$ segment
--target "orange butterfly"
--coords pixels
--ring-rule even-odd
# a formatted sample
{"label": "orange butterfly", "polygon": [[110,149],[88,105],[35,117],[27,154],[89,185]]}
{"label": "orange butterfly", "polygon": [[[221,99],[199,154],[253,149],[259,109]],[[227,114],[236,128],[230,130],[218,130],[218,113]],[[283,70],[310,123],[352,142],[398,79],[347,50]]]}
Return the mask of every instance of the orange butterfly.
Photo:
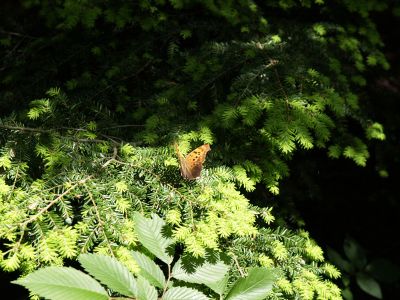
{"label": "orange butterfly", "polygon": [[212,150],[211,149],[209,144],[205,144],[195,149],[191,152],[185,157],[181,154],[178,148],[178,144],[175,144],[175,147],[179,160],[181,175],[186,179],[195,179],[200,177],[201,169],[202,171],[202,166],[204,162],[208,151]]}

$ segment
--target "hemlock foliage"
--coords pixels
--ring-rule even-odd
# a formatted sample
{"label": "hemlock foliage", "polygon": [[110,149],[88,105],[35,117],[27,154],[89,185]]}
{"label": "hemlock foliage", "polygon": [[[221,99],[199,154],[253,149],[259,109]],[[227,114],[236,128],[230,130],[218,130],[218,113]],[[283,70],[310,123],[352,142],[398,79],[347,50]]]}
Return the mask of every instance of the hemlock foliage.
{"label": "hemlock foliage", "polygon": [[[139,241],[157,258],[163,260],[167,265],[168,271],[165,279],[161,268],[146,255],[137,251],[130,251],[131,256],[136,260],[140,269],[134,276],[125,265],[112,257],[96,254],[81,254],[78,259],[85,271],[92,275],[96,280],[87,275],[72,268],[60,267],[48,267],[34,272],[13,282],[27,287],[31,292],[36,293],[40,296],[55,300],[70,299],[109,299],[107,291],[101,286],[99,282],[108,287],[113,294],[126,296],[129,298],[154,300],[159,299],[156,288],[160,289],[161,299],[211,299],[212,294],[217,294],[220,299],[232,300],[245,299],[253,300],[264,299],[270,292],[275,275],[273,271],[262,267],[250,269],[248,275],[244,278],[240,278],[228,288],[228,276],[229,266],[221,261],[213,264],[206,263],[197,267],[195,273],[189,273],[182,268],[181,260],[176,261],[172,268],[172,260],[164,261],[165,257],[170,257],[166,245],[171,245],[173,240],[163,238],[160,243],[161,232],[165,222],[154,214],[149,220],[136,212],[135,216],[136,230],[139,236]],[[213,291],[208,290],[207,295],[192,287],[186,287],[181,284],[186,282],[190,283],[203,284]]]}
{"label": "hemlock foliage", "polygon": [[[67,260],[76,259],[80,253],[93,252],[114,256],[133,274],[138,274],[140,261],[146,261],[140,248],[159,249],[155,254],[164,264],[171,264],[173,256],[165,251],[172,242],[181,247],[183,266],[188,267],[194,262],[213,262],[222,252],[230,257],[230,281],[243,277],[251,267],[275,267],[278,277],[268,299],[341,299],[340,290],[332,281],[340,275],[335,267],[324,261],[322,250],[305,231],[291,228],[280,219],[279,226],[274,225],[274,216],[266,199],[253,199],[258,189],[266,189],[270,195],[279,195],[279,182],[289,174],[288,163],[298,151],[323,148],[332,159],[343,156],[364,167],[369,156],[367,141],[385,139],[383,127],[363,113],[361,89],[366,85],[366,72],[390,67],[381,51],[382,42],[369,14],[389,8],[390,3],[378,1],[343,1],[332,5],[319,1],[271,1],[264,3],[249,1],[138,1],[132,4],[124,1],[40,1],[24,0],[11,5],[13,13],[4,17],[0,52],[5,59],[1,62],[0,117],[0,238],[2,242],[0,264],[4,271],[20,270],[24,275],[44,266],[61,266]],[[181,152],[187,152],[202,143],[210,143],[212,149],[207,158],[201,179],[194,181],[183,181],[179,175],[177,158],[171,145],[179,141]],[[145,217],[156,214],[167,222],[167,230],[156,239],[147,240],[137,229],[138,212]],[[162,282],[146,278],[156,287]],[[153,227],[160,229],[155,216]],[[24,16],[24,22],[18,22],[17,17]]]}
{"label": "hemlock foliage", "polygon": [[[26,163],[16,163],[18,151],[11,158],[12,148],[4,152],[2,161],[11,161],[3,165],[6,175],[1,188],[4,200],[2,204],[1,238],[7,241],[7,250],[2,252],[1,267],[7,271],[21,270],[25,273],[29,273],[42,266],[53,265],[62,265],[64,259],[75,259],[79,253],[92,252],[114,256],[126,265],[131,272],[137,273],[146,260],[140,253],[132,254],[132,250],[143,245],[166,264],[171,264],[173,257],[167,251],[173,241],[184,247],[182,266],[196,271],[196,263],[207,261],[213,262],[215,258],[224,253],[233,257],[231,275],[233,279],[244,276],[248,267],[276,267],[281,278],[290,286],[292,280],[302,278],[301,284],[310,290],[323,289],[334,299],[340,299],[340,290],[331,283],[326,284],[323,278],[334,278],[339,274],[333,266],[334,275],[326,271],[321,251],[304,233],[295,234],[274,229],[272,234],[257,230],[255,219],[269,221],[273,220],[270,210],[254,207],[235,187],[242,186],[243,176],[236,177],[234,169],[218,166],[204,169],[201,178],[195,182],[181,180],[176,156],[172,148],[140,148],[126,144],[119,148],[110,143],[89,143],[77,137],[69,139],[52,134],[50,145],[35,144],[43,158],[43,166],[46,170],[42,177],[27,182]],[[136,213],[150,214],[156,212],[165,218],[168,226],[162,235],[163,221],[154,215],[150,221]],[[34,143],[36,136],[30,137],[17,130],[14,141],[21,137],[25,144]],[[277,285],[269,297],[275,298],[283,293]],[[258,247],[249,252],[240,250],[247,243]],[[300,292],[293,288],[289,294],[295,297]],[[311,285],[303,275],[314,276]],[[50,152],[57,160],[45,159]],[[294,235],[295,241],[287,244],[285,239],[292,240]],[[269,238],[267,244],[261,239]]]}

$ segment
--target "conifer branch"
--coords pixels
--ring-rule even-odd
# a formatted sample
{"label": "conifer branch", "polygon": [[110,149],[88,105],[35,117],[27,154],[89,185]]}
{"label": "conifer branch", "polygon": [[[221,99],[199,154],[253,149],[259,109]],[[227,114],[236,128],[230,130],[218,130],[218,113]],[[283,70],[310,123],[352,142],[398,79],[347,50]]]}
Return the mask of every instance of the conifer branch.
{"label": "conifer branch", "polygon": [[82,185],[89,180],[93,178],[93,174],[89,176],[80,180],[57,197],[52,201],[45,207],[41,209],[38,213],[33,216],[26,221],[21,224],[20,226],[25,226],[34,221],[38,218],[44,213],[48,211],[51,207],[59,201],[66,195],[76,188],[77,186]]}
{"label": "conifer branch", "polygon": [[137,76],[145,70],[153,61],[154,60],[150,59],[141,67],[134,73],[130,75],[124,76],[106,87],[101,90],[92,96],[90,99],[91,100],[98,96],[100,94],[106,91],[114,86],[118,83]]}
{"label": "conifer branch", "polygon": [[[136,164],[128,163],[123,162],[115,159],[110,159],[114,162],[124,165],[129,165],[135,168],[141,169],[143,171],[149,174],[160,182],[160,184],[164,184],[166,186],[175,193],[179,195],[182,199],[186,200],[185,202],[189,205],[190,209],[190,217],[192,221],[192,225],[194,226],[194,214],[192,201],[173,186],[170,183],[162,181],[160,176],[149,169]],[[192,193],[189,189],[189,193],[194,197]]]}
{"label": "conifer branch", "polygon": [[280,79],[280,77],[277,69],[275,68],[274,70],[275,74],[279,87],[279,88],[283,94],[285,99],[286,107],[286,111],[288,120],[290,120],[289,109],[289,99],[285,89],[284,88]]}
{"label": "conifer branch", "polygon": [[230,67],[226,69],[207,81],[203,86],[198,89],[195,93],[191,94],[191,98],[194,98],[201,93],[208,87],[219,79],[226,74],[227,74],[241,65],[247,62],[249,60],[247,59],[243,60],[242,60],[234,64]]}
{"label": "conifer branch", "polygon": [[235,256],[232,252],[231,255],[239,272],[241,276],[241,277],[245,277],[245,274],[242,268],[241,268],[236,256],[236,254]]}
{"label": "conifer branch", "polygon": [[12,196],[12,194],[15,189],[16,184],[20,170],[19,165],[16,170],[15,177],[13,181],[13,182],[10,193],[8,195],[8,200],[9,202]]}
{"label": "conifer branch", "polygon": [[101,127],[101,129],[111,129],[120,128],[137,127],[145,127],[145,125],[139,124],[124,124],[122,125],[111,126],[105,127]]}
{"label": "conifer branch", "polygon": [[87,193],[93,208],[95,211],[96,216],[97,220],[97,226],[96,230],[93,230],[93,232],[96,232],[97,230],[102,233],[103,237],[106,242],[109,249],[110,254],[113,256],[114,256],[113,249],[112,249],[110,241],[106,233],[105,228],[105,223],[102,219],[97,205],[89,188],[85,185],[84,186],[84,187]]}
{"label": "conifer branch", "polygon": [[118,150],[114,145],[113,150],[113,154],[111,158],[105,162],[102,166],[102,168],[104,168],[110,164],[112,162],[116,160],[117,152],[118,154]]}
{"label": "conifer branch", "polygon": [[9,129],[9,130],[24,131],[32,132],[45,133],[53,132],[56,130],[52,129],[48,129],[34,128],[24,127],[12,126],[0,124],[0,128]]}
{"label": "conifer branch", "polygon": [[38,38],[27,34],[18,33],[18,32],[7,31],[0,29],[0,33],[8,35],[16,36],[26,38],[36,39]]}
{"label": "conifer branch", "polygon": [[[23,127],[4,125],[0,125],[0,128],[19,131],[24,132],[28,132],[47,133],[51,133],[56,132],[60,129],[73,130],[78,131],[82,131],[85,129],[77,128],[73,128],[61,127],[47,130],[45,129],[37,128]],[[102,135],[108,139],[109,140],[93,139],[89,139],[77,138],[73,136],[66,135],[61,137],[64,139],[80,142],[93,143],[102,143],[110,141],[114,143],[115,144],[119,144],[119,143],[115,141],[109,136],[101,134]]]}

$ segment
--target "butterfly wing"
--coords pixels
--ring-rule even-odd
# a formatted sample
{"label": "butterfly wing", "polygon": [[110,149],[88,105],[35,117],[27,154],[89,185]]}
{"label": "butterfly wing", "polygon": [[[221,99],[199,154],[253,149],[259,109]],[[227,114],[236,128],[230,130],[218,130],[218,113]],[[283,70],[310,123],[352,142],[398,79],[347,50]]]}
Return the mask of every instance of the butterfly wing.
{"label": "butterfly wing", "polygon": [[195,149],[186,156],[182,165],[181,163],[181,168],[182,176],[186,178],[187,179],[194,179],[200,177],[201,170],[207,154],[211,149],[209,144],[205,144]]}
{"label": "butterfly wing", "polygon": [[202,165],[204,162],[208,151],[212,150],[211,149],[209,144],[205,144],[195,149],[191,152],[185,157],[181,154],[176,143],[175,145],[175,149],[178,156],[180,167],[181,175],[186,179],[194,179],[199,177],[202,169]]}
{"label": "butterfly wing", "polygon": [[184,178],[185,177],[184,174],[188,174],[187,165],[186,167],[185,159],[181,153],[180,151],[177,143],[175,143],[174,146],[178,157],[179,163],[181,174]]}

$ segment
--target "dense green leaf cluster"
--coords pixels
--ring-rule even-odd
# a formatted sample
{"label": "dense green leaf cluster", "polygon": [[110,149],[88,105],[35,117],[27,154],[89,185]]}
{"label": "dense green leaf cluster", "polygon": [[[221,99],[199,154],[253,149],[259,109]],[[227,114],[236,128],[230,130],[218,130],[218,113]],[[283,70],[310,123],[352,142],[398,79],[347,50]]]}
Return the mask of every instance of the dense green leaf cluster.
{"label": "dense green leaf cluster", "polygon": [[[201,178],[195,181],[183,181],[180,176],[177,158],[172,148],[141,148],[126,144],[120,145],[91,137],[89,129],[62,136],[57,131],[43,132],[39,129],[25,127],[8,134],[8,143],[2,148],[1,165],[3,170],[0,189],[2,197],[0,227],[1,238],[4,242],[0,263],[3,270],[9,271],[20,270],[27,274],[40,266],[53,265],[62,265],[65,259],[75,259],[79,253],[92,252],[113,255],[122,261],[131,272],[137,273],[145,258],[138,254],[132,255],[131,250],[143,246],[152,250],[164,263],[171,264],[173,257],[163,254],[173,240],[184,248],[184,262],[203,261],[224,253],[235,257],[232,279],[240,277],[249,267],[260,266],[276,267],[280,272],[280,282],[284,280],[295,291],[303,287],[299,285],[306,276],[312,276],[315,283],[325,287],[327,299],[340,299],[332,282],[324,284],[320,281],[325,276],[334,278],[339,275],[331,265],[334,275],[323,271],[327,264],[318,264],[324,260],[321,250],[304,234],[292,234],[293,243],[285,244],[286,232],[272,230],[267,234],[257,229],[256,218],[270,224],[274,219],[269,209],[252,206],[237,187],[245,187],[250,191],[254,189],[250,179],[234,168],[215,166],[207,162]],[[161,231],[160,223],[155,218],[152,223],[137,215],[137,211],[147,214],[156,213],[166,218],[168,240],[160,234],[148,240],[147,236]],[[31,175],[37,172],[28,168],[28,162],[35,158],[40,160],[41,177],[36,178]],[[193,132],[183,137],[181,150],[185,150],[185,142],[206,134]],[[20,152],[19,145],[30,145],[33,150],[27,158],[25,151]],[[271,295],[278,298],[282,293],[282,287],[277,286]],[[252,252],[241,251],[249,245],[259,250]],[[311,297],[316,289],[313,285],[308,292]],[[295,275],[287,278],[286,273],[295,271]],[[137,226],[145,229],[137,231]],[[271,237],[263,241],[265,236]]]}
{"label": "dense green leaf cluster", "polygon": [[[132,218],[136,211],[146,214],[157,213],[168,222],[170,238],[184,246],[187,256],[202,260],[216,252],[229,251],[237,257],[237,277],[243,267],[259,265],[272,265],[280,269],[281,275],[271,297],[336,299],[340,297],[337,287],[323,278],[335,278],[339,275],[334,267],[324,263],[321,251],[305,233],[295,233],[282,229],[259,229],[257,221],[270,224],[274,218],[264,198],[255,200],[261,207],[251,205],[243,193],[252,193],[259,185],[273,195],[279,194],[279,182],[290,173],[288,163],[298,151],[325,148],[330,158],[345,157],[364,167],[369,156],[367,145],[369,139],[385,140],[383,126],[364,114],[361,90],[366,84],[366,75],[377,68],[389,68],[381,51],[382,42],[370,14],[390,8],[390,1],[338,1],[333,4],[322,1],[215,1],[171,0],[124,2],[23,0],[0,13],[4,25],[1,29],[0,50],[1,61],[0,88],[0,211],[1,265],[3,270],[29,272],[42,265],[61,265],[65,259],[76,258],[79,252],[97,252],[116,255],[133,272],[137,272],[137,264],[128,251],[139,246]],[[176,141],[184,154],[200,143],[210,143],[212,148],[200,180],[185,183],[179,176],[178,163],[171,145]]]}
{"label": "dense green leaf cluster", "polygon": [[115,251],[114,246],[129,247],[135,245],[136,238],[132,226],[131,216],[134,211],[156,212],[166,217],[171,224],[178,225],[173,230],[173,238],[185,244],[189,252],[196,256],[205,256],[206,249],[219,249],[219,239],[228,237],[234,234],[240,236],[256,234],[254,223],[255,213],[249,209],[248,200],[235,189],[235,182],[241,182],[229,168],[216,168],[205,171],[201,180],[197,183],[184,183],[181,187],[179,180],[178,163],[172,149],[135,148],[127,144],[119,148],[109,143],[97,143],[91,144],[75,139],[67,140],[52,133],[48,146],[34,140],[36,154],[41,157],[45,171],[42,177],[36,179],[29,177],[27,164],[13,157],[21,141],[11,143],[10,147],[3,147],[2,164],[4,171],[1,184],[3,200],[1,208],[1,237],[11,243],[2,260],[3,268],[10,271],[17,269],[25,262],[29,263],[28,270],[38,264],[47,263],[60,264],[62,258],[70,258],[81,252],[96,251],[109,253]]}
{"label": "dense green leaf cluster", "polygon": [[341,273],[332,265],[324,261],[322,249],[310,238],[307,232],[301,231],[296,233],[282,228],[275,229],[261,229],[258,234],[254,239],[242,238],[235,239],[230,245],[233,255],[238,257],[238,264],[244,267],[259,264],[266,267],[275,267],[279,270],[280,274],[279,278],[275,284],[273,291],[266,299],[341,299],[341,292],[339,288],[330,281],[339,277]]}
{"label": "dense green leaf cluster", "polygon": [[[84,273],[71,268],[61,267],[45,267],[13,282],[22,285],[29,289],[33,294],[53,300],[82,299],[90,300],[99,299],[109,299],[109,293],[113,296],[120,295],[130,297],[121,299],[156,300],[196,299],[200,300],[215,299],[215,293],[220,299],[231,300],[245,299],[250,300],[262,300],[270,293],[275,276],[273,270],[262,267],[250,269],[246,277],[238,278],[233,285],[228,286],[228,273],[230,266],[219,260],[211,264],[207,262],[197,266],[195,272],[189,272],[183,268],[181,259],[174,253],[176,261],[172,264],[172,256],[167,249],[173,244],[173,240],[161,236],[165,222],[154,214],[151,219],[143,217],[140,213],[136,213],[134,218],[139,240],[151,254],[165,263],[168,271],[165,277],[161,268],[148,256],[138,251],[130,251],[131,255],[139,265],[140,271],[136,274],[132,274],[126,266],[115,258],[98,254],[81,254],[78,259],[86,272],[93,276],[96,280]],[[208,288],[206,294],[185,284],[194,283]],[[108,293],[101,284],[110,288]]]}
{"label": "dense green leaf cluster", "polygon": [[[389,67],[380,49],[383,44],[369,14],[389,8],[389,2],[371,1],[342,1],[334,7],[321,1],[280,1],[258,4],[252,1],[233,2],[229,1],[139,1],[133,4],[117,1],[111,5],[98,1],[83,2],[77,1],[36,1],[24,0],[21,10],[28,15],[39,12],[42,24],[37,30],[54,34],[53,39],[9,35],[2,43],[5,52],[15,46],[28,49],[28,56],[21,61],[19,56],[9,55],[4,63],[6,77],[1,78],[3,86],[2,98],[9,102],[20,103],[25,96],[40,95],[48,86],[48,78],[53,78],[51,85],[62,85],[73,97],[63,103],[64,109],[77,112],[63,117],[63,122],[95,121],[100,132],[107,134],[105,127],[124,125],[138,125],[112,131],[143,145],[165,144],[171,140],[171,135],[205,128],[212,133],[223,163],[240,167],[254,182],[262,182],[274,194],[279,194],[279,181],[288,174],[287,160],[297,149],[326,148],[333,159],[342,155],[364,166],[369,155],[365,142],[368,138],[384,139],[383,128],[360,113],[359,98],[355,92],[366,83],[365,75],[369,68]],[[50,108],[45,100],[36,100],[35,108],[29,112],[32,119],[40,117],[39,112]],[[365,135],[355,134],[349,129],[349,120],[365,131]],[[343,24],[341,14],[352,16],[353,23]],[[35,78],[34,87],[25,80]],[[291,20],[294,15],[305,15]],[[30,68],[22,68],[29,62]],[[27,86],[21,92],[19,86]],[[26,23],[26,30],[32,29]]]}

